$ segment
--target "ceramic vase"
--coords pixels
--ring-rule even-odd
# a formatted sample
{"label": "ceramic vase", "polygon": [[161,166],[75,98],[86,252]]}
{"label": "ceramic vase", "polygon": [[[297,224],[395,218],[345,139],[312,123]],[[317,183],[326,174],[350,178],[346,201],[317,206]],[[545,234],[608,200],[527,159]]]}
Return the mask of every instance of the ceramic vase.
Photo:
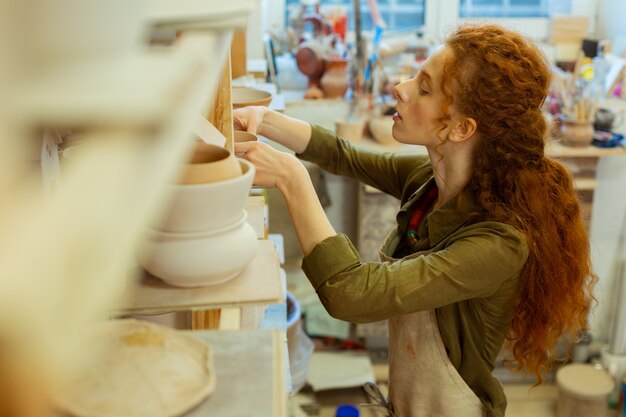
{"label": "ceramic vase", "polygon": [[591,145],[594,133],[593,122],[592,120],[574,120],[565,118],[561,118],[560,124],[561,140],[562,144],[574,147],[585,147]]}
{"label": "ceramic vase", "polygon": [[345,94],[349,86],[349,82],[347,74],[348,62],[350,61],[339,58],[334,59],[324,59],[325,69],[320,82],[322,90],[327,98],[342,98]]}

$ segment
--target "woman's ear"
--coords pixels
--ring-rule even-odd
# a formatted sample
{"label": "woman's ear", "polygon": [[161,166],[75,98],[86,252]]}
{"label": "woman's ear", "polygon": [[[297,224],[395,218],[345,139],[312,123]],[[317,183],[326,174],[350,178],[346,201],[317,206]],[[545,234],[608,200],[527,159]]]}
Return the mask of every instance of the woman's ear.
{"label": "woman's ear", "polygon": [[448,136],[448,140],[455,142],[462,142],[466,140],[471,138],[476,132],[477,128],[477,122],[472,118],[466,117],[462,117],[455,125]]}

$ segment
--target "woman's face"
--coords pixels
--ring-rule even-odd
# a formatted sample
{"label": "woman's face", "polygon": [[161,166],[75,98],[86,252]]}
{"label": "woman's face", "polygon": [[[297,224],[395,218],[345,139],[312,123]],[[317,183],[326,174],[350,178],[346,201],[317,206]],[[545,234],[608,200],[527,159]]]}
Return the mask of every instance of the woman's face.
{"label": "woman's face", "polygon": [[[397,101],[396,112],[394,116],[393,135],[396,140],[402,143],[434,146],[442,142],[436,135],[441,126],[438,120],[441,113],[440,104],[443,99],[443,93],[440,87],[444,63],[451,52],[445,46],[438,49],[425,61],[416,77],[399,84],[394,88],[394,95]],[[454,116],[451,108],[449,108],[450,116]],[[443,131],[444,136],[448,129]]]}

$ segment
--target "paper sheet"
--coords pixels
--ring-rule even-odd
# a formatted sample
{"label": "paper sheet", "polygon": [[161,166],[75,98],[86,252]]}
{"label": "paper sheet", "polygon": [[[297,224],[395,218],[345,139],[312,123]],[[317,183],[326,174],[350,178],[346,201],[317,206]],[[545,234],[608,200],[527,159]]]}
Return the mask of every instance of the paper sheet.
{"label": "paper sheet", "polygon": [[311,358],[307,377],[307,381],[315,391],[330,389],[341,388],[356,387],[362,385],[366,382],[374,382],[375,379],[371,362],[368,354],[365,352],[341,351],[343,352],[314,352]]}

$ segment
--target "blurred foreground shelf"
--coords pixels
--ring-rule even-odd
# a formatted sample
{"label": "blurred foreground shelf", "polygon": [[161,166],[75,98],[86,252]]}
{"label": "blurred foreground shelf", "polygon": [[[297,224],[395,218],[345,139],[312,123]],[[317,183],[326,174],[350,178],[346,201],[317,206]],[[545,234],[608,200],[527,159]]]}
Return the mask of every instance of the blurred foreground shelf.
{"label": "blurred foreground shelf", "polygon": [[143,275],[133,293],[128,296],[118,307],[116,314],[154,314],[185,310],[204,310],[228,307],[238,307],[253,304],[276,304],[282,302],[285,298],[284,290],[281,285],[278,256],[274,245],[271,241],[261,240],[259,244],[259,249],[255,257],[238,276],[224,283],[212,286],[189,288],[174,287],[142,271]]}
{"label": "blurred foreground shelf", "polygon": [[18,115],[27,124],[31,122],[44,125],[80,127],[92,125],[123,128],[142,127],[157,128],[171,119],[172,110],[184,106],[189,100],[202,101],[204,108],[208,103],[207,97],[212,97],[219,79],[219,73],[214,67],[220,68],[227,57],[233,30],[220,31],[185,34],[175,47],[144,50],[127,59],[105,63],[75,65],[29,77],[16,87],[13,100]]}
{"label": "blurred foreground shelf", "polygon": [[245,28],[250,11],[258,4],[260,0],[231,0],[222,2],[201,0],[152,0],[150,4],[147,17],[149,22],[158,27],[173,28],[179,30],[190,30],[221,29],[226,27],[238,29]]}
{"label": "blurred foreground shelf", "polygon": [[279,331],[266,329],[260,330],[231,332],[223,331],[195,331],[188,334],[211,345],[214,353],[214,361],[217,378],[215,391],[202,403],[183,417],[205,417],[209,416],[230,417],[250,416],[261,417],[283,417],[287,415],[286,409],[287,395],[285,378],[286,374],[282,336]]}

